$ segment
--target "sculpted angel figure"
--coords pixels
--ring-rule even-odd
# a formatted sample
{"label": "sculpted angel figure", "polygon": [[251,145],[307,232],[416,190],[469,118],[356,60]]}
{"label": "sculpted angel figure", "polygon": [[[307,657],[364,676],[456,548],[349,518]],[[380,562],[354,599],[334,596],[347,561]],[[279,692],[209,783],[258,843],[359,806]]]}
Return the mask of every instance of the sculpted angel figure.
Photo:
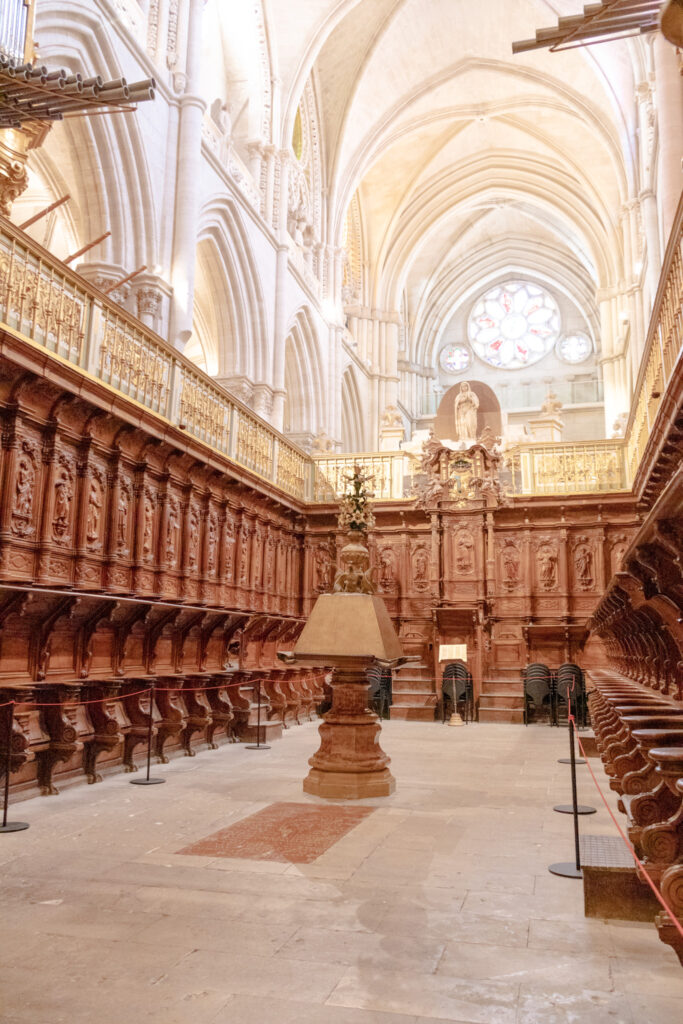
{"label": "sculpted angel figure", "polygon": [[479,406],[479,400],[476,394],[472,391],[468,382],[464,381],[460,386],[460,390],[455,400],[454,407],[455,431],[455,440],[475,440],[477,435],[477,413]]}

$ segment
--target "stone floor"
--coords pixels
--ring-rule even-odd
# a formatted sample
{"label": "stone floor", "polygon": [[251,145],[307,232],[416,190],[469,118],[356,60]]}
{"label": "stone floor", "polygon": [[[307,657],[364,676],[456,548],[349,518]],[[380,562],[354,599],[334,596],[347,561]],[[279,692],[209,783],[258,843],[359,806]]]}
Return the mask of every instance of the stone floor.
{"label": "stone floor", "polygon": [[[572,819],[552,812],[552,804],[570,800],[569,769],[556,761],[566,753],[567,731],[538,726],[472,725],[458,730],[435,724],[389,722],[383,729],[383,745],[392,758],[398,789],[392,797],[365,803],[376,808],[311,864],[177,853],[276,802],[321,803],[302,793],[301,781],[318,738],[313,724],[290,730],[269,752],[230,746],[156,769],[166,786],[133,787],[120,774],[93,788],[82,784],[54,797],[16,803],[10,818],[30,821],[30,830],[0,837],[3,886],[0,919],[0,1020],[5,1024],[399,1024],[424,1024],[431,1020],[494,1024],[669,1024],[683,1020],[683,973],[673,952],[659,942],[653,925],[584,920],[581,882],[550,876],[547,864],[572,858]],[[614,828],[603,809],[581,823],[587,832],[610,834]],[[579,800],[598,805],[587,770],[581,767]]]}

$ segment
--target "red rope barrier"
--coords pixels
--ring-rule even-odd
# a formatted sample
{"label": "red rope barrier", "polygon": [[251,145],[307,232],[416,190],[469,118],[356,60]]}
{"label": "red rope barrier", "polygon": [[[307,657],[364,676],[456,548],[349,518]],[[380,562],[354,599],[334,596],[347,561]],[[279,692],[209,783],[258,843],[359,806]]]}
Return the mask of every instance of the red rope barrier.
{"label": "red rope barrier", "polygon": [[37,702],[29,700],[13,700],[4,705],[0,705],[1,708],[10,704],[16,705],[21,704],[26,704],[33,708],[51,707],[82,706],[96,704],[107,703],[114,700],[126,698],[151,692],[151,687],[146,689],[124,694],[119,694],[109,697],[85,701],[43,702]]}
{"label": "red rope barrier", "polygon": [[[623,831],[610,806],[598,782],[577,731],[576,736],[580,750],[586,761],[589,771],[604,804],[621,837],[642,874],[652,890],[656,898],[670,918],[677,931],[683,936],[683,926],[667,903],[636,853],[634,847]],[[576,727],[574,716],[570,715],[571,720]]]}

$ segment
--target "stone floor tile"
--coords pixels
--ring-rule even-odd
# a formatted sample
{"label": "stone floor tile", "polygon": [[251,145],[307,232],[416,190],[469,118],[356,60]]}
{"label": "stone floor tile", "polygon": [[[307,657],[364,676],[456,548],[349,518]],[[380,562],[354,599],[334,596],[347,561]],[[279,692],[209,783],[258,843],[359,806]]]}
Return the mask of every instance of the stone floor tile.
{"label": "stone floor tile", "polygon": [[471,1022],[475,1024],[515,1024],[519,984],[475,982],[441,976],[404,972],[387,972],[375,970],[371,963],[363,967],[353,967],[348,970],[327,1001],[327,1005],[354,1007],[390,1013],[412,1014],[433,1019]]}
{"label": "stone floor tile", "polygon": [[483,981],[489,980],[530,985],[568,984],[608,991],[612,990],[611,961],[607,956],[583,956],[519,947],[500,946],[463,942],[452,942],[447,945],[437,971],[438,975],[447,975]]}
{"label": "stone floor tile", "polygon": [[517,1024],[643,1024],[640,1020],[634,1017],[627,995],[620,993],[583,989],[580,984],[562,987],[549,982],[545,987],[540,986],[528,988],[523,982],[520,993]]}
{"label": "stone floor tile", "polygon": [[611,955],[615,953],[614,942],[605,924],[598,920],[559,921],[555,920],[541,920],[531,919],[528,944],[532,948],[549,949],[564,953],[569,952]]}
{"label": "stone floor tile", "polygon": [[639,994],[629,994],[628,999],[632,1012],[635,1024],[675,1024],[683,1020],[683,999],[671,998],[667,996],[650,994],[646,996]]}
{"label": "stone floor tile", "polygon": [[333,931],[326,928],[301,928],[278,950],[277,957],[309,963],[342,963],[350,966],[361,963],[370,963],[379,969],[392,970],[406,969],[426,973],[435,972],[445,948],[445,939],[434,937],[432,933],[422,931],[400,932],[393,929],[379,929],[374,933],[344,930]]}
{"label": "stone floor tile", "polygon": [[284,993],[296,993],[298,1001],[322,1005],[348,969],[342,964],[316,964],[314,969],[302,970],[299,962],[271,957],[239,955],[211,950],[194,950],[164,974],[155,987],[161,998],[181,999],[194,992],[212,992],[223,995],[224,1002],[233,995],[281,997]]}
{"label": "stone floor tile", "polygon": [[418,1024],[417,1019],[409,1015],[378,1012],[326,1005],[318,1006],[281,997],[268,998],[237,995],[233,997],[219,1013],[212,1024]]}

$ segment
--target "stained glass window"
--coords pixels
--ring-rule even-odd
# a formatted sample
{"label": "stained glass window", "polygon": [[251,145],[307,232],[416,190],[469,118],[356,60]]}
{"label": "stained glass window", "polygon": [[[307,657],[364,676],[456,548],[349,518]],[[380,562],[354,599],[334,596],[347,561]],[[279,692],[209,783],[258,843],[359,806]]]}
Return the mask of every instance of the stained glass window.
{"label": "stained glass window", "polygon": [[475,304],[468,321],[468,336],[474,350],[479,357],[492,366],[510,369],[523,368],[536,362],[550,352],[557,340],[560,330],[560,314],[555,300],[541,287],[525,282],[512,282],[492,288]]}
{"label": "stained glass window", "polygon": [[470,365],[472,357],[470,349],[464,345],[460,344],[453,344],[445,347],[440,354],[440,363],[443,370],[450,373],[458,373],[465,369]]}
{"label": "stained glass window", "polygon": [[557,346],[557,352],[561,359],[570,364],[577,364],[583,362],[591,355],[593,347],[590,338],[582,332],[562,337]]}

